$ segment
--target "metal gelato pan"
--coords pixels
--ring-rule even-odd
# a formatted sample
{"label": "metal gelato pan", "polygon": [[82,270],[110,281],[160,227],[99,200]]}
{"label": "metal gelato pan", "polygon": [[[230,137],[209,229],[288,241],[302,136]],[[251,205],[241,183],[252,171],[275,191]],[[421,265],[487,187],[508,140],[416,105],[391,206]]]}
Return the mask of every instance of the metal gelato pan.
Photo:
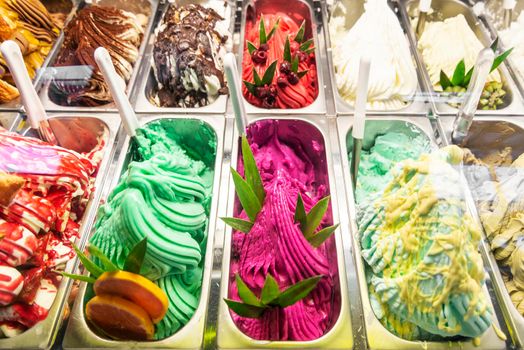
{"label": "metal gelato pan", "polygon": [[[349,159],[347,155],[352,149],[353,139],[351,133],[354,118],[337,118],[340,148],[347,156],[342,155],[342,163],[348,201],[350,221],[350,229],[353,239],[355,250],[357,273],[360,289],[360,293],[363,306],[363,313],[364,325],[367,336],[368,345],[370,349],[420,349],[446,349],[450,348],[465,349],[478,349],[473,340],[455,341],[412,341],[406,340],[392,333],[384,327],[373,311],[369,295],[365,269],[365,263],[361,256],[361,246],[358,238],[359,232],[356,221],[357,214],[355,202],[355,197],[351,182]],[[377,116],[369,118],[366,123],[366,128],[363,143],[363,149],[369,149],[377,136],[392,131],[399,132],[409,135],[422,134],[427,136],[433,150],[437,148],[429,120],[424,118],[396,117],[381,117]],[[500,339],[492,326],[479,339],[481,349],[505,349],[505,342]],[[488,305],[492,306],[487,288],[483,287],[484,291],[487,295]],[[498,326],[497,317],[493,315],[493,323]]]}
{"label": "metal gelato pan", "polygon": [[0,126],[8,130],[10,129],[14,122],[16,118],[18,113],[14,112],[0,112]]}
{"label": "metal gelato pan", "polygon": [[[170,337],[161,340],[140,342],[136,341],[118,341],[103,337],[94,331],[88,324],[85,317],[86,294],[87,284],[83,282],[79,288],[79,292],[72,310],[71,315],[62,346],[67,349],[108,348],[138,348],[145,349],[160,348],[201,349],[204,339],[204,329],[208,306],[213,256],[217,207],[219,194],[219,182],[221,171],[225,121],[224,117],[211,115],[205,116],[187,117],[167,115],[162,117],[154,116],[145,116],[141,118],[140,125],[146,125],[150,122],[161,119],[170,121],[179,127],[181,137],[193,140],[197,129],[201,130],[202,138],[198,146],[209,150],[210,135],[216,138],[216,156],[208,165],[214,169],[212,197],[207,233],[207,240],[203,272],[202,288],[197,309],[188,323]],[[122,152],[114,161],[114,178],[106,183],[104,194],[95,206],[97,208],[106,201],[109,193],[119,182],[121,174],[126,171],[128,164],[132,161],[130,151],[130,138],[126,137],[121,145]]]}
{"label": "metal gelato pan", "polygon": [[[328,24],[333,16],[342,16],[345,20],[345,28],[349,31],[355,24],[364,12],[364,0],[352,1],[345,0],[336,2],[332,5],[326,4],[323,13],[324,22],[326,27],[325,32],[325,36],[327,51],[327,55],[333,95],[335,100],[335,107],[338,115],[354,114],[354,107],[342,98],[337,87],[337,79],[333,59],[333,52],[331,34],[332,27]],[[393,112],[400,114],[426,114],[430,106],[426,103],[426,99],[422,93],[423,79],[421,75],[417,73],[417,79],[418,85],[415,93],[402,109],[396,110],[370,110],[371,113],[378,114],[385,114]],[[405,33],[409,31],[405,23],[401,20],[399,12],[399,3],[395,1],[388,3],[392,8],[399,20],[400,25]],[[412,59],[412,64],[416,70],[417,66],[415,58],[417,54],[414,48],[410,43],[407,34],[404,36],[409,46]],[[344,13],[338,13],[337,6],[343,5],[347,11]]]}
{"label": "metal gelato pan", "polygon": [[[483,20],[489,30],[492,40],[500,36],[500,32],[504,30],[503,23],[504,13],[502,0],[490,0],[485,2],[484,8],[481,12],[480,16]],[[510,72],[523,98],[524,98],[524,71],[522,67],[520,72],[518,68],[522,66],[522,62],[518,63],[513,55],[508,56],[507,63],[508,69]],[[517,1],[512,13],[512,23],[516,21],[522,14],[524,10],[524,1]],[[502,51],[511,47],[508,43],[504,43],[503,37],[498,40],[500,41],[499,45]]]}
{"label": "metal gelato pan", "polygon": [[280,12],[286,14],[296,21],[299,26],[304,18],[306,21],[306,37],[314,39],[317,76],[317,80],[318,94],[315,100],[309,105],[302,108],[294,109],[280,109],[276,108],[268,109],[257,107],[251,104],[244,97],[244,102],[247,113],[260,114],[266,114],[269,112],[273,114],[326,114],[326,100],[325,85],[323,73],[323,65],[325,64],[322,52],[325,44],[321,39],[323,35],[322,31],[325,30],[320,11],[320,3],[313,0],[288,0],[284,1],[268,0],[244,0],[242,3],[242,15],[241,20],[240,43],[238,46],[238,52],[237,63],[239,70],[240,77],[242,77],[242,64],[245,46],[246,36],[246,29],[247,23],[254,24],[261,14],[274,14]]}
{"label": "metal gelato pan", "polygon": [[[60,49],[57,49],[42,76],[41,87],[39,91],[40,98],[46,110],[53,111],[85,111],[116,112],[116,105],[112,102],[107,104],[93,107],[85,106],[76,106],[60,105],[51,95],[51,83],[55,79],[71,89],[72,94],[80,87],[84,85],[91,75],[92,69],[97,67],[85,66],[54,67],[57,58],[60,53]],[[126,92],[129,97],[133,87],[137,78],[139,68],[157,11],[159,0],[118,0],[114,1],[108,0],[95,1],[97,6],[112,6],[136,14],[147,16],[147,23],[144,28],[144,32],[138,53],[138,57],[133,66],[133,70],[130,78],[126,86]],[[74,20],[76,14],[84,8],[90,6],[93,2],[83,1],[78,7],[75,14],[71,20]]]}
{"label": "metal gelato pan", "polygon": [[[79,242],[81,242],[89,231],[92,220],[96,213],[96,203],[98,203],[105,178],[108,173],[109,165],[115,151],[115,140],[120,124],[119,119],[109,115],[99,115],[95,116],[91,114],[80,115],[60,114],[50,114],[48,120],[60,123],[64,126],[74,125],[76,131],[83,127],[91,131],[98,132],[104,129],[108,131],[105,149],[95,182],[95,190],[84,213],[79,231],[80,235]],[[0,339],[0,349],[21,349],[25,348],[44,349],[50,348],[53,344],[64,319],[70,310],[67,301],[73,282],[70,278],[65,278],[60,283],[52,306],[45,319],[26,331],[14,337]],[[77,263],[76,257],[67,263],[64,271],[71,273]],[[23,127],[20,134],[36,137],[35,131]],[[15,124],[12,129],[19,129]],[[18,117],[17,122],[23,120]]]}
{"label": "metal gelato pan", "polygon": [[[489,117],[474,121],[464,145],[477,157],[484,157],[496,153],[500,155],[507,153],[507,147],[511,148],[510,157],[513,161],[524,152],[524,145],[522,141],[524,137],[524,119],[518,118],[506,118]],[[518,311],[509,294],[503,276],[508,274],[509,266],[502,266],[496,258],[489,238],[485,238],[481,246],[485,261],[489,269],[497,298],[512,338],[517,346],[524,347],[524,316]],[[486,204],[487,200],[483,200],[482,190],[488,187],[489,183],[485,182],[479,187],[481,181],[489,179],[488,170],[484,168],[485,173],[478,174],[482,169],[476,166],[464,165],[464,172],[473,196],[473,200],[482,224],[481,206]],[[441,118],[441,125],[447,141],[451,144],[450,137],[454,118]],[[522,202],[523,193],[517,193],[512,205],[519,205],[518,201]],[[507,164],[493,167],[497,170],[504,172],[510,171]],[[520,187],[512,186],[510,191],[515,191]],[[513,193],[505,192],[507,197],[513,197]],[[502,247],[512,246],[510,242]],[[524,209],[518,206],[517,212]],[[503,221],[508,222],[505,214]]]}
{"label": "metal gelato pan", "polygon": [[[427,22],[440,21],[462,14],[477,37],[484,47],[488,47],[492,44],[489,35],[469,6],[459,0],[433,0],[431,4],[432,12],[428,13]],[[517,88],[511,77],[505,64],[501,64],[498,68],[506,94],[503,99],[504,104],[496,110],[478,110],[477,115],[496,115],[500,114],[509,115],[519,115],[523,114],[524,107],[517,94]],[[422,57],[422,53],[417,49],[417,57],[419,73],[423,75],[425,88],[434,111],[438,115],[453,115],[457,113],[458,109],[453,107],[447,103],[449,97],[443,95],[443,93],[435,91],[431,82],[427,68]],[[418,17],[418,12],[419,0],[400,0],[400,13],[407,28],[412,28],[408,32],[412,45],[416,48],[418,44],[417,38],[414,32]]]}
{"label": "metal gelato pan", "polygon": [[[353,345],[353,334],[350,313],[344,259],[340,229],[336,230],[332,238],[327,241],[331,273],[336,273],[334,291],[334,307],[330,325],[327,332],[323,336],[311,341],[278,341],[256,340],[243,333],[234,322],[229,309],[223,300],[229,296],[229,287],[232,276],[230,271],[232,259],[232,239],[233,233],[231,228],[222,223],[225,229],[221,284],[218,313],[217,348],[222,349],[263,349],[294,348],[298,349],[311,348],[338,349],[351,349]],[[339,210],[334,181],[335,176],[332,170],[331,148],[328,136],[328,123],[324,116],[307,116],[302,118],[255,118],[250,122],[250,126],[258,123],[259,130],[258,134],[274,135],[268,127],[272,126],[274,122],[278,123],[278,132],[277,137],[282,140],[296,140],[301,145],[303,152],[309,156],[315,165],[315,173],[320,175],[316,182],[320,185],[324,185],[331,195],[332,215],[332,222],[339,222]],[[235,190],[229,172],[223,175],[229,177],[229,186],[227,216],[232,216],[240,211],[240,204],[235,198]],[[235,133],[232,152],[231,164],[238,164],[240,158],[239,135]]]}
{"label": "metal gelato pan", "polygon": [[[181,6],[191,4],[198,4],[205,7],[212,3],[216,6],[217,3],[222,3],[215,0],[175,0],[162,4],[159,11],[161,14],[154,25],[154,29],[148,42],[139,72],[136,87],[133,92],[134,107],[137,112],[150,113],[184,113],[188,114],[195,113],[203,113],[224,114],[226,111],[228,95],[221,95],[213,102],[208,105],[200,107],[185,108],[177,107],[160,107],[154,100],[154,96],[158,90],[158,84],[153,71],[154,67],[153,62],[153,50],[159,28],[164,17],[169,7],[174,5]],[[225,21],[229,22],[228,26],[230,35],[226,44],[226,48],[227,52],[232,51],[235,16],[234,6],[230,0],[224,1],[225,6]]]}
{"label": "metal gelato pan", "polygon": [[[64,25],[68,23],[78,6],[79,0],[68,0],[64,1],[48,0],[41,0],[42,4],[47,8],[49,12],[58,13],[64,13]],[[60,30],[60,32],[52,47],[41,66],[36,72],[36,74],[33,80],[33,85],[37,91],[41,88],[43,82],[42,79],[50,62],[52,61],[60,47],[64,39],[63,30]],[[0,111],[4,110],[8,111],[19,110],[22,108],[22,101],[21,96],[4,104],[0,104]],[[71,8],[69,10],[69,4]]]}

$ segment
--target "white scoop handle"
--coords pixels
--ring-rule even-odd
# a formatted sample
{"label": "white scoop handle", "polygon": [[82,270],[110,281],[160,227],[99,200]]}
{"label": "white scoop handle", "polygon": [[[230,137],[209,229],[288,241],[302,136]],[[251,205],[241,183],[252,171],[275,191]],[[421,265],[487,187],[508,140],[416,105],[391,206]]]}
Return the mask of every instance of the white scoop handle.
{"label": "white scoop handle", "polygon": [[513,10],[516,5],[516,0],[503,0],[503,9],[508,10]]}
{"label": "white scoop handle", "polygon": [[117,74],[108,51],[102,47],[98,47],[95,51],[94,56],[96,61],[105,80],[109,87],[112,96],[117,106],[125,129],[130,137],[136,137],[136,130],[139,126],[138,120],[134,111],[125,93],[125,83],[121,77]]}
{"label": "white scoop handle", "polygon": [[33,129],[39,129],[41,121],[47,120],[45,110],[38,96],[27,71],[20,48],[13,40],[7,40],[1,44],[0,49],[14,79],[17,87],[22,97],[22,101],[25,108],[30,125]]}
{"label": "white scoop handle", "polygon": [[356,101],[355,100],[354,122],[352,134],[354,138],[362,140],[364,138],[364,134],[366,114],[367,97],[369,77],[371,60],[367,55],[363,55],[360,59]]}
{"label": "white scoop handle", "polygon": [[224,58],[224,67],[233,108],[236,121],[236,124],[240,134],[244,134],[247,124],[245,108],[241,92],[241,85],[238,71],[235,56],[233,53],[227,53]]}
{"label": "white scoop handle", "polygon": [[431,7],[431,0],[420,0],[419,5],[419,11],[423,13],[427,13],[430,11]]}

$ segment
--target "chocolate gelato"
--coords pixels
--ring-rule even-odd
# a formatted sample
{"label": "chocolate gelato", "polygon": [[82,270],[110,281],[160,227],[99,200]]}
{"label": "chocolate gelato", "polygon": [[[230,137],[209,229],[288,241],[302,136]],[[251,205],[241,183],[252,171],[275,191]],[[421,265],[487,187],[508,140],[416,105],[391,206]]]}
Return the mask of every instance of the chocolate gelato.
{"label": "chocolate gelato", "polygon": [[182,6],[171,5],[156,32],[156,40],[154,46],[152,62],[154,75],[157,82],[157,86],[151,98],[154,104],[163,107],[198,107],[207,105],[215,101],[219,95],[227,94],[228,92],[223,72],[223,57],[226,51],[225,46],[229,36],[228,28],[229,24],[225,14],[227,8],[223,2],[217,2],[213,8],[194,4]]}
{"label": "chocolate gelato", "polygon": [[[20,46],[28,72],[31,78],[34,78],[37,69],[41,67],[59,33],[59,25],[57,25],[52,16],[41,2],[37,0],[5,0],[0,2],[0,42],[7,40],[13,40]],[[0,103],[6,103],[18,97],[19,93],[15,86],[4,59],[0,56]]]}
{"label": "chocolate gelato", "polygon": [[94,5],[82,8],[65,29],[65,37],[63,46],[53,66],[65,68],[59,69],[50,86],[49,96],[52,101],[62,106],[99,106],[111,102],[111,95],[94,59],[94,51],[101,46],[106,48],[109,52],[117,72],[126,82],[130,79],[134,65],[139,55],[139,48],[143,35],[143,28],[134,14],[111,6],[105,7]]}

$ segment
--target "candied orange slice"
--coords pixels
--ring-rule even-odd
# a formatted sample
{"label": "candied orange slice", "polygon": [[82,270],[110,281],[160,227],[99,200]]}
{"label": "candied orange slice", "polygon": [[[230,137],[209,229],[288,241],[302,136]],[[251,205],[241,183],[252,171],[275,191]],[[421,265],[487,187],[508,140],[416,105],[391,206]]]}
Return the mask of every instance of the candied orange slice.
{"label": "candied orange slice", "polygon": [[149,340],[153,338],[154,334],[154,326],[147,312],[139,306],[132,302],[117,296],[109,295],[97,295],[88,302],[86,306],[86,316],[89,321],[108,335],[116,339],[125,340]]}
{"label": "candied orange slice", "polygon": [[97,280],[94,285],[94,290],[97,295],[115,295],[131,301],[138,305],[147,312],[150,317],[155,324],[159,322],[164,317],[168,307],[168,299],[164,291],[155,284],[146,278],[140,275],[125,271],[104,272]]}

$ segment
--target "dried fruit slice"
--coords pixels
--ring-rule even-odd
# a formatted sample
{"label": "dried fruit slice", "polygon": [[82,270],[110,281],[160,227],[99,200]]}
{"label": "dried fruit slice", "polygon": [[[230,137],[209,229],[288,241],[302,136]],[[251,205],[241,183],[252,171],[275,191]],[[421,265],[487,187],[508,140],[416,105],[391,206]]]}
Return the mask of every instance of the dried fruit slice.
{"label": "dried fruit slice", "polygon": [[161,321],[166,312],[168,307],[168,299],[165,293],[155,284],[146,278],[140,275],[125,271],[104,272],[97,280],[94,286],[94,290],[97,295],[115,295],[131,301],[138,305],[146,311],[155,324]]}
{"label": "dried fruit slice", "polygon": [[132,302],[117,296],[109,295],[97,295],[88,302],[86,306],[86,318],[97,327],[110,336],[116,339],[129,340],[149,340],[153,338],[154,332],[154,326],[147,312],[139,306]]}

